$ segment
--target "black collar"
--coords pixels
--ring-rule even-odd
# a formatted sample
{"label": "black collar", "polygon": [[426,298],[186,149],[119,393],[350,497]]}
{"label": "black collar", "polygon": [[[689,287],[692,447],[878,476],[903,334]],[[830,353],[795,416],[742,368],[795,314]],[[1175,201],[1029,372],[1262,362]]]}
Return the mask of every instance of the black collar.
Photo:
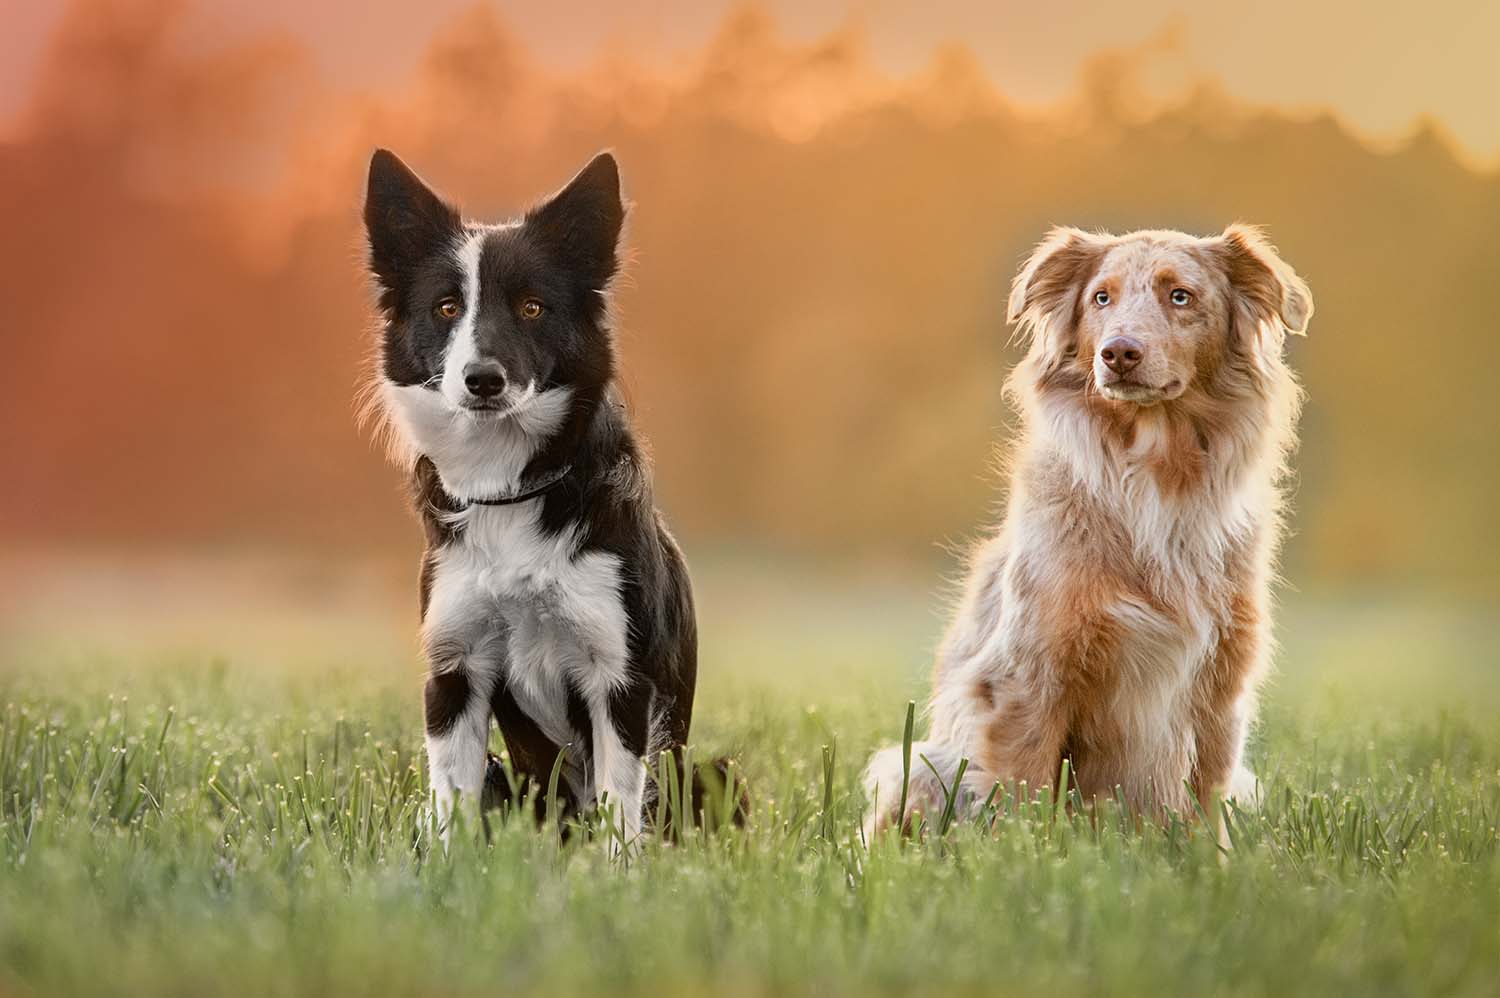
{"label": "black collar", "polygon": [[512,494],[465,500],[454,498],[455,503],[461,508],[472,505],[493,506],[504,506],[516,504],[544,495],[561,484],[572,470],[572,464],[567,464],[545,476],[532,486]]}

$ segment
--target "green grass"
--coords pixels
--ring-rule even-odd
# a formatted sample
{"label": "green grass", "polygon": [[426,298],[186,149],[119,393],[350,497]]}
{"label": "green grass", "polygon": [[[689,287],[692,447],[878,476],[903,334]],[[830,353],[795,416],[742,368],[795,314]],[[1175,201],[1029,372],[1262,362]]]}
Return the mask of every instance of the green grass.
{"label": "green grass", "polygon": [[694,737],[703,751],[733,750],[751,782],[756,804],[748,829],[647,845],[621,865],[599,843],[575,835],[565,844],[519,820],[498,826],[489,844],[461,834],[449,854],[429,848],[415,667],[333,665],[339,652],[310,650],[276,670],[176,653],[175,664],[119,657],[66,637],[14,643],[0,684],[0,994],[570,994],[597,989],[640,994],[926,993],[1107,994],[1495,994],[1500,978],[1500,748],[1488,627],[1449,610],[1401,610],[1323,603],[1288,612],[1282,668],[1253,747],[1253,762],[1269,786],[1264,808],[1230,817],[1235,847],[1225,853],[1193,822],[1136,830],[1108,805],[1093,814],[1006,801],[921,842],[861,843],[858,770],[874,744],[900,739],[906,699],[921,690],[922,651],[937,623],[921,610],[898,613],[876,596],[844,605],[716,600],[710,583],[705,615],[705,673]]}

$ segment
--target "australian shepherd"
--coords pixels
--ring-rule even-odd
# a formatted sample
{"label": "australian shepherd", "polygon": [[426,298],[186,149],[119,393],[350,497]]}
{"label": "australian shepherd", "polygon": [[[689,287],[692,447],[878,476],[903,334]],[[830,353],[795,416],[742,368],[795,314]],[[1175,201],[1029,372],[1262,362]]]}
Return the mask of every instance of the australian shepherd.
{"label": "australian shepherd", "polygon": [[478,804],[493,765],[486,752],[491,716],[497,719],[516,772],[545,784],[562,752],[561,790],[574,810],[610,801],[621,841],[630,843],[641,829],[647,784],[644,755],[681,748],[688,737],[698,665],[694,605],[684,561],[653,501],[651,471],[615,385],[616,361],[608,301],[625,213],[616,161],[601,153],[562,189],[514,220],[495,225],[467,221],[391,153],[380,149],[371,159],[364,216],[381,319],[378,395],[410,479],[427,540],[420,576],[422,639],[430,669],[425,692],[425,722],[431,786],[445,838],[455,801]]}
{"label": "australian shepherd", "polygon": [[1008,505],[1002,526],[972,556],[965,591],[936,659],[928,739],[912,746],[910,783],[904,795],[902,748],[877,752],[866,771],[874,829],[944,807],[951,793],[961,814],[1000,783],[1014,789],[1056,786],[1065,759],[1083,799],[1119,796],[1138,813],[1211,809],[1216,795],[1253,796],[1256,782],[1242,764],[1242,752],[1270,646],[1270,586],[1281,527],[1281,494],[1302,393],[1283,357],[1284,336],[1305,333],[1313,309],[1309,289],[1257,230],[1235,224],[1216,237],[1198,238],[1175,232],[1145,231],[1118,236],[1055,228],[1035,250],[1014,281],[1007,313],[1030,347],[1005,386],[1021,422],[1010,464]]}

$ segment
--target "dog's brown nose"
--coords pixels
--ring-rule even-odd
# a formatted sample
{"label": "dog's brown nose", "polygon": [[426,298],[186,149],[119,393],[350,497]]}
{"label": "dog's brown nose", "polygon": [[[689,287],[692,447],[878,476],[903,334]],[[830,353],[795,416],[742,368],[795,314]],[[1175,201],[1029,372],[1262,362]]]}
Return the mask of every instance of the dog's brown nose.
{"label": "dog's brown nose", "polygon": [[1123,375],[1135,368],[1142,358],[1144,347],[1136,340],[1123,336],[1117,336],[1108,340],[1100,347],[1099,355],[1109,369],[1118,374]]}

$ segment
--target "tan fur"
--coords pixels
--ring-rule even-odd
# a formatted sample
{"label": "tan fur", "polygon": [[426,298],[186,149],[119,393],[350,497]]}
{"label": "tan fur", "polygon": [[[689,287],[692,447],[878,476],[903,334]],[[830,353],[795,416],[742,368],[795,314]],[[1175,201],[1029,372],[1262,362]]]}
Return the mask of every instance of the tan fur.
{"label": "tan fur", "polygon": [[[1236,225],[1209,239],[1153,230],[1117,237],[1057,228],[1040,244],[1014,281],[1009,317],[1029,339],[1029,350],[1005,386],[1023,421],[1012,459],[1008,508],[1001,529],[973,553],[965,591],[936,662],[929,738],[913,748],[933,764],[914,763],[908,810],[937,808],[951,791],[968,807],[999,782],[1053,785],[1067,757],[1084,799],[1119,794],[1139,812],[1192,811],[1191,791],[1202,803],[1248,786],[1240,755],[1270,649],[1269,589],[1280,531],[1281,488],[1300,403],[1300,390],[1282,355],[1285,332],[1304,333],[1313,308],[1308,289],[1256,229]],[[867,772],[875,830],[895,820],[901,775],[900,747],[877,752]],[[1144,346],[1139,366],[1122,382],[1099,357],[1100,344],[1122,334]],[[951,785],[962,758],[970,760],[962,787]],[[1174,288],[1191,294],[1186,306],[1172,302]]]}

